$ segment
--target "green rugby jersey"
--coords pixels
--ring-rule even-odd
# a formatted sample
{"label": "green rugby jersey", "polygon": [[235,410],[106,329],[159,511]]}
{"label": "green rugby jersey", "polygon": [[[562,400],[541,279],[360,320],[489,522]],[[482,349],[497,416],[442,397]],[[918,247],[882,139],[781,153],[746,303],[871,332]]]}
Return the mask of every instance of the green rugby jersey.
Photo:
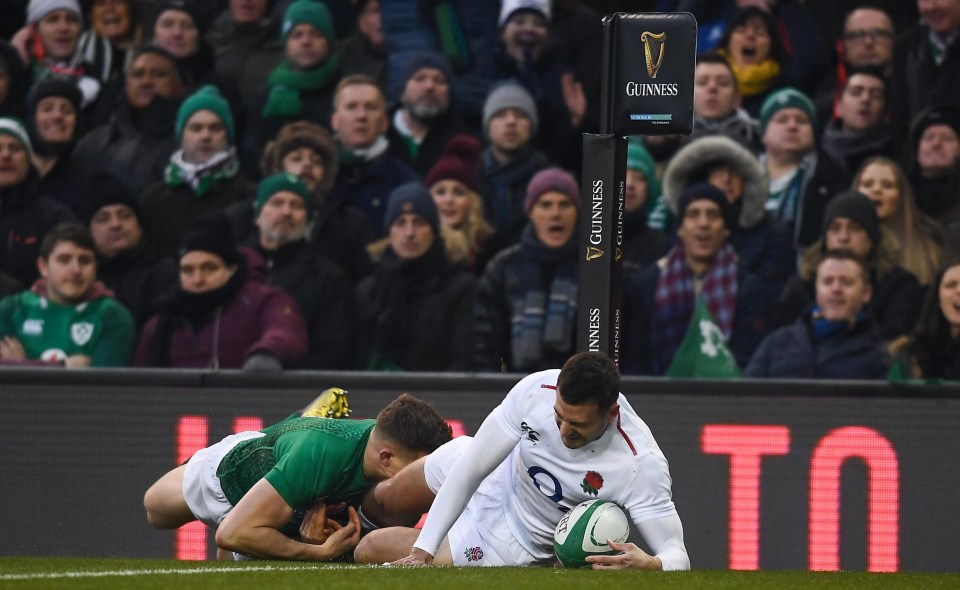
{"label": "green rugby jersey", "polygon": [[23,346],[29,360],[61,361],[70,356],[79,355],[90,356],[92,367],[127,366],[132,357],[135,344],[135,330],[132,316],[126,308],[112,297],[101,297],[70,306],[60,305],[32,291],[25,291],[0,300],[0,336],[15,336]]}
{"label": "green rugby jersey", "polygon": [[217,470],[223,492],[230,503],[235,506],[247,491],[262,478],[266,478],[289,506],[295,510],[306,510],[318,499],[326,498],[328,504],[338,501],[344,501],[363,492],[373,484],[363,476],[363,458],[367,442],[376,421],[305,417],[293,417],[264,429],[264,436],[240,442],[224,456]]}

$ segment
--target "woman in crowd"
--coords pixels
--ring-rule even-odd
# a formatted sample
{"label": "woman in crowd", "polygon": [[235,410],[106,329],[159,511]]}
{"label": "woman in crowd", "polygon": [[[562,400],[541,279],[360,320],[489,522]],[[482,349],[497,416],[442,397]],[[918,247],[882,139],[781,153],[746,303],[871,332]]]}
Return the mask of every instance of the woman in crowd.
{"label": "woman in crowd", "polygon": [[931,283],[944,258],[943,231],[936,221],[919,211],[916,206],[910,185],[903,171],[897,163],[883,156],[874,156],[865,161],[856,174],[852,188],[867,196],[876,204],[878,217],[885,234],[884,240],[895,252],[899,252],[901,266],[916,276],[921,285],[926,286]]}
{"label": "woman in crowd", "polygon": [[760,108],[769,92],[783,85],[788,61],[788,57],[772,15],[757,7],[751,6],[744,8],[738,12],[720,42],[719,52],[728,59],[736,76],[743,100],[743,107],[754,117],[758,116]]}
{"label": "woman in crowd", "polygon": [[463,263],[476,274],[481,273],[483,266],[482,247],[484,242],[494,231],[485,218],[477,174],[481,150],[481,143],[471,136],[459,135],[449,141],[442,156],[425,177],[425,184],[429,189],[439,212],[442,234],[451,262]]}
{"label": "woman in crowd", "polygon": [[954,258],[940,270],[927,294],[917,327],[911,337],[905,337],[892,343],[891,350],[897,360],[891,373],[891,378],[902,377],[930,380],[960,380],[960,258]]}
{"label": "woman in crowd", "polygon": [[124,70],[134,50],[142,45],[144,36],[139,16],[138,5],[131,0],[92,0],[88,5],[87,14],[90,26],[81,35],[79,43],[79,53],[83,56],[85,61],[96,65],[102,81],[107,82],[120,76]]}

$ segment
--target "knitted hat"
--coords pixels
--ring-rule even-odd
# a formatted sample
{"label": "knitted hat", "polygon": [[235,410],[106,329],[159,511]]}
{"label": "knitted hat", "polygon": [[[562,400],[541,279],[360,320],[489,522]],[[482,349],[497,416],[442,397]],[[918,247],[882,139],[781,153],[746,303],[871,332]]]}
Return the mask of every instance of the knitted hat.
{"label": "knitted hat", "polygon": [[309,218],[312,212],[312,196],[308,188],[301,182],[297,176],[291,173],[278,173],[261,180],[258,186],[257,196],[254,207],[255,209],[255,217],[258,217],[265,203],[275,194],[282,191],[287,191],[296,194],[302,198]]}
{"label": "knitted hat", "polygon": [[816,108],[811,99],[798,89],[791,87],[786,87],[771,93],[762,104],[759,115],[760,129],[761,134],[765,132],[766,127],[770,120],[778,111],[788,108],[798,108],[806,114],[811,124],[816,124]]}
{"label": "knitted hat", "polygon": [[234,144],[235,134],[234,121],[229,104],[221,95],[216,86],[208,84],[200,88],[193,94],[184,100],[179,109],[175,125],[175,134],[177,146],[181,143],[183,130],[191,117],[200,110],[209,110],[218,116],[226,128],[230,144]]}
{"label": "knitted hat", "polygon": [[454,74],[449,62],[445,57],[437,53],[426,51],[422,51],[414,55],[407,63],[403,80],[406,82],[411,78],[420,70],[426,68],[431,68],[441,71],[449,84],[453,82],[454,78]]}
{"label": "knitted hat", "polygon": [[503,26],[514,13],[520,10],[530,10],[538,12],[550,23],[551,17],[551,4],[549,0],[503,0],[499,20],[499,26]]}
{"label": "knitted hat", "polygon": [[5,117],[0,119],[0,135],[7,135],[16,139],[21,143],[28,153],[28,155],[32,154],[33,150],[28,134],[25,127],[19,120],[14,118]]}
{"label": "knitted hat", "polygon": [[394,189],[390,194],[384,217],[384,229],[388,234],[394,221],[403,214],[411,213],[419,215],[425,219],[433,230],[435,235],[440,235],[439,215],[433,199],[430,193],[422,183],[414,181],[402,185]]}
{"label": "knitted hat", "polygon": [[203,215],[194,220],[181,238],[178,256],[181,257],[192,251],[203,251],[215,254],[221,257],[227,265],[234,265],[239,263],[241,255],[236,244],[236,239],[226,215],[221,211],[214,211]]}
{"label": "knitted hat", "polygon": [[538,116],[535,102],[530,93],[521,85],[515,82],[506,82],[494,88],[486,98],[483,109],[483,129],[487,130],[491,118],[500,111],[509,108],[516,108],[525,113],[531,122],[532,134],[536,136],[538,124]]}
{"label": "knitted hat", "polygon": [[927,128],[936,125],[945,125],[951,127],[955,133],[960,137],[960,109],[953,105],[943,104],[939,105],[935,105],[921,112],[914,120],[911,136],[915,145],[921,137]]}
{"label": "knitted hat", "polygon": [[647,205],[651,204],[662,192],[662,188],[660,180],[656,177],[656,169],[654,160],[643,144],[641,136],[631,136],[628,141],[627,164],[627,169],[639,170],[644,174],[648,188],[648,196]]}
{"label": "knitted hat", "polygon": [[333,42],[336,38],[333,19],[326,5],[315,0],[296,0],[288,6],[284,15],[281,31],[281,41],[286,41],[288,35],[294,27],[300,24],[310,24],[325,37],[328,41]]}
{"label": "knitted hat", "polygon": [[481,152],[481,143],[473,137],[468,135],[456,135],[449,140],[441,157],[430,170],[424,179],[424,183],[428,188],[442,180],[458,180],[475,192],[479,192],[479,183],[477,175]]}
{"label": "knitted hat", "polygon": [[82,23],[83,13],[77,0],[30,0],[27,9],[27,24],[33,24],[38,22],[51,12],[61,9],[69,10],[77,15]]}
{"label": "knitted hat", "polygon": [[574,177],[568,172],[557,166],[539,171],[529,180],[524,205],[524,213],[529,216],[531,210],[542,195],[551,190],[565,194],[579,211],[581,203],[578,184]]}
{"label": "knitted hat", "polygon": [[726,228],[730,229],[736,227],[736,221],[734,210],[725,193],[707,182],[699,182],[688,187],[681,193],[677,203],[677,219],[682,220],[688,207],[694,202],[700,200],[708,200],[714,202],[719,206]]}
{"label": "knitted hat", "polygon": [[110,205],[124,205],[131,209],[139,220],[141,216],[139,204],[129,188],[112,175],[102,173],[96,175],[88,184],[78,205],[78,213],[82,222],[88,226],[95,215],[104,207]]}
{"label": "knitted hat", "polygon": [[154,3],[154,9],[152,13],[151,25],[149,29],[151,37],[156,24],[156,22],[163,13],[169,10],[175,10],[183,12],[189,15],[197,27],[200,27],[202,23],[202,17],[194,4],[185,0],[163,0]]}
{"label": "knitted hat", "polygon": [[42,99],[50,97],[62,97],[71,102],[76,112],[79,113],[83,102],[83,94],[77,85],[73,82],[67,79],[59,78],[46,78],[35,83],[31,89],[28,96],[28,102],[31,112],[35,110],[37,105]]}
{"label": "knitted hat", "polygon": [[841,217],[852,220],[864,228],[870,237],[871,243],[874,248],[879,244],[882,238],[880,223],[874,202],[864,195],[854,190],[849,190],[836,195],[827,205],[824,215],[821,235],[825,235],[828,229],[834,220]]}

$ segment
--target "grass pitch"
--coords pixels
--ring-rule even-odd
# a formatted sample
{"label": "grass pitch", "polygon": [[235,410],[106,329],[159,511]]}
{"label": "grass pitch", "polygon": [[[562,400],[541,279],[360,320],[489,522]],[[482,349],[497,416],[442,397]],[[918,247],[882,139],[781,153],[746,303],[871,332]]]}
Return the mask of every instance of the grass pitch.
{"label": "grass pitch", "polygon": [[548,588],[586,590],[607,590],[611,588],[676,589],[698,588],[725,589],[753,588],[802,589],[818,588],[841,589],[960,588],[960,574],[926,574],[918,573],[874,574],[858,572],[833,573],[793,571],[765,572],[742,572],[722,570],[697,570],[689,572],[590,571],[541,568],[428,568],[402,569],[377,566],[329,565],[261,561],[241,563],[158,560],[51,558],[0,558],[0,589],[40,589],[143,590],[156,588],[246,590],[268,588],[272,590],[368,590],[445,590],[478,589],[541,590]]}

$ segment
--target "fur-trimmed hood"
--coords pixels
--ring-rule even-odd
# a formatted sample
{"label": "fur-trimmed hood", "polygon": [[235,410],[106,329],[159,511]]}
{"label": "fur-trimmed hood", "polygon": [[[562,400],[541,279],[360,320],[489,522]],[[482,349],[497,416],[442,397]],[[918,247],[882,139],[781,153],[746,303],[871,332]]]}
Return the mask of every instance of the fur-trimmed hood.
{"label": "fur-trimmed hood", "polygon": [[766,171],[757,158],[747,149],[728,137],[718,135],[700,138],[681,148],[671,159],[664,173],[663,186],[663,197],[672,214],[677,215],[677,202],[682,191],[694,181],[694,175],[700,173],[704,165],[711,162],[721,161],[725,162],[742,177],[744,182],[742,201],[738,224],[743,229],[750,228],[761,221],[765,214],[764,206],[769,195],[769,181]]}

